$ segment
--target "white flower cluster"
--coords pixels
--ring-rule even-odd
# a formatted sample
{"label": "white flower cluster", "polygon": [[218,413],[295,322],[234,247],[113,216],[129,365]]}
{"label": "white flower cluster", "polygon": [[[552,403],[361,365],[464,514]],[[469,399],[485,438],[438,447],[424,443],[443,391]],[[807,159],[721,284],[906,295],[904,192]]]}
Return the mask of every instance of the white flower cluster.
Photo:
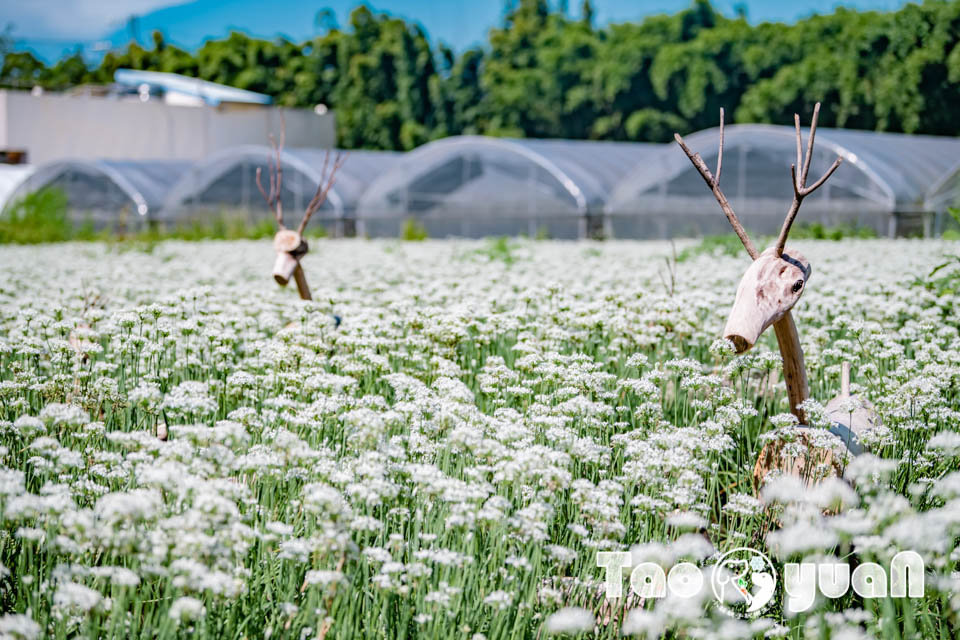
{"label": "white flower cluster", "polygon": [[[304,303],[269,279],[270,243],[161,243],[147,252],[90,244],[2,250],[0,264],[0,587],[6,612],[0,619],[0,638],[135,637],[353,637],[358,635],[496,638],[575,634],[697,637],[950,637],[957,632],[960,519],[960,297],[951,290],[925,287],[922,280],[954,247],[934,241],[849,241],[801,247],[816,266],[815,279],[795,310],[814,398],[807,407],[812,428],[824,427],[822,406],[839,391],[841,363],[852,363],[855,394],[876,406],[882,421],[861,438],[867,454],[837,457],[844,475],[812,486],[790,476],[771,479],[758,496],[753,483],[754,463],[770,432],[785,437],[782,455],[796,455],[778,351],[771,335],[740,357],[718,336],[745,262],[737,257],[692,254],[676,265],[676,286],[664,291],[657,273],[671,247],[654,243],[579,244],[518,241],[513,261],[501,263],[479,242],[399,242],[319,241],[304,261],[316,301]],[[635,561],[705,563],[720,550],[755,546],[780,562],[832,557],[886,563],[900,549],[920,552],[928,570],[926,599],[915,603],[817,599],[815,614],[795,619],[735,621],[714,610],[706,593],[690,601],[603,603],[596,552],[630,550]],[[823,429],[810,439],[831,447],[836,439]]]}

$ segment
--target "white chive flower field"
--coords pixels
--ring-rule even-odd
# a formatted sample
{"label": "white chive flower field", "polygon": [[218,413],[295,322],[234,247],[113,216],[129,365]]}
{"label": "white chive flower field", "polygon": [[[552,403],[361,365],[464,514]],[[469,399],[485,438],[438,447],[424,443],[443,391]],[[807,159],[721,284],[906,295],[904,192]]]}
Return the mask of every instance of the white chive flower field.
{"label": "white chive flower field", "polygon": [[[960,269],[956,242],[859,240],[792,243],[810,259],[814,273],[794,313],[804,350],[812,398],[806,410],[820,446],[832,448],[843,470],[809,486],[788,475],[755,486],[754,466],[763,444],[779,438],[789,454],[792,425],[773,331],[741,357],[719,338],[747,259],[743,251],[701,251],[694,242],[677,245],[638,242],[430,241],[315,241],[303,264],[316,300],[304,302],[269,276],[274,254],[269,242],[50,245],[0,249],[0,639],[78,638],[465,638],[543,638],[556,633],[604,638],[954,638],[960,628]],[[888,564],[898,551],[915,550],[925,562],[923,598],[820,596],[808,611],[794,616],[782,606],[782,580],[774,606],[755,619],[731,616],[706,591],[692,598],[636,598],[624,576],[624,598],[606,600],[597,552],[623,550],[668,569],[683,560],[704,567],[727,549],[746,546],[767,553],[781,575],[785,563],[806,560]],[[821,406],[838,393],[842,362],[851,363],[854,394],[875,404],[882,423],[863,436],[866,453],[851,457],[825,427]]]}

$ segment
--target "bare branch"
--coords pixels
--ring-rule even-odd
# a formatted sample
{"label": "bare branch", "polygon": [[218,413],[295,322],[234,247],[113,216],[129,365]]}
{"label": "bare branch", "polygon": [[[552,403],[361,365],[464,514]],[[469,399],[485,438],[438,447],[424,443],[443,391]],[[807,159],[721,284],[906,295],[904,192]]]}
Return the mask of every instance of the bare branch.
{"label": "bare branch", "polygon": [[[326,179],[327,171],[330,155],[330,150],[328,149],[324,155],[324,160],[323,164],[321,168],[320,177],[320,182],[318,186],[318,194]],[[311,199],[311,204],[316,197],[316,193],[314,197],[315,198]],[[308,211],[311,209],[310,205],[308,205]]]}
{"label": "bare branch", "polygon": [[261,178],[262,170],[259,166],[256,170],[255,178],[255,182],[258,189],[265,201],[267,205],[268,209],[272,210],[272,197],[265,190],[262,184]]}
{"label": "bare branch", "polygon": [[262,169],[257,167],[256,176],[256,184],[269,209],[273,212],[279,230],[286,229],[283,220],[283,205],[282,201],[283,173],[282,154],[285,141],[285,118],[281,110],[280,114],[281,128],[279,144],[276,138],[271,132],[268,136],[272,152],[268,154],[267,170],[269,181],[269,192],[264,188],[262,180]]}
{"label": "bare branch", "polygon": [[269,189],[270,208],[273,208],[276,197],[276,170],[272,156],[268,154]]}
{"label": "bare branch", "polygon": [[802,195],[804,196],[808,195],[820,187],[836,170],[842,163],[842,157],[838,157],[831,166],[820,179],[817,180],[812,186],[803,188]]}
{"label": "bare branch", "polygon": [[279,144],[275,145],[277,176],[277,182],[275,199],[277,204],[277,210],[278,224],[282,225],[283,214],[282,191],[283,174],[282,161],[282,152],[285,144],[286,128],[285,117],[282,110],[279,110],[281,123],[280,140]]}
{"label": "bare branch", "polygon": [[331,152],[328,150],[325,154],[319,182],[317,190],[307,207],[298,228],[298,233],[302,234],[315,211],[321,207],[326,200],[329,192],[336,182],[336,174],[346,160],[349,154],[338,152],[334,158],[334,162],[328,173],[327,169],[328,167]]}
{"label": "bare branch", "polygon": [[[803,163],[802,148],[802,136],[801,132],[800,119],[798,114],[795,114],[794,118],[795,122],[796,142],[796,162],[795,167],[802,172]],[[800,187],[795,175],[794,179],[795,191]]]}
{"label": "bare branch", "polygon": [[257,167],[255,174],[255,182],[258,189],[264,199],[269,207],[269,199],[268,195],[264,189],[262,185],[261,177],[262,175],[262,167]]}
{"label": "bare branch", "polygon": [[820,106],[819,101],[815,105],[812,117],[807,147],[807,150],[801,178],[801,187],[805,187],[810,167],[818,118]]}
{"label": "bare branch", "polygon": [[271,133],[269,138],[275,157],[274,165],[273,166],[274,170],[271,175],[271,191],[275,216],[279,227],[284,229],[283,218],[282,189],[283,172],[282,165],[282,147],[285,134],[283,131],[280,144],[278,145],[275,137]]}
{"label": "bare branch", "polygon": [[802,149],[802,139],[799,115],[795,114],[797,164],[791,166],[791,180],[793,184],[794,196],[793,201],[785,219],[775,246],[775,251],[778,256],[782,255],[789,232],[804,198],[823,185],[842,163],[842,158],[838,157],[831,166],[809,189],[806,184],[813,157],[814,144],[820,106],[819,101],[814,108],[805,158],[801,159]]}
{"label": "bare branch", "polygon": [[717,168],[715,178],[716,185],[719,186],[721,177],[724,141],[724,110],[721,106],[720,111],[720,135],[718,157]]}
{"label": "bare branch", "polygon": [[723,138],[723,111],[721,108],[721,139],[718,157],[717,178],[714,177],[700,155],[691,151],[679,134],[675,132],[675,139],[713,193],[729,222],[740,239],[751,258],[756,259],[759,254],[719,186],[719,175],[722,168]]}
{"label": "bare branch", "polygon": [[328,190],[326,177],[330,154],[330,150],[327,150],[324,155],[324,161],[321,170],[317,189],[307,206],[302,220],[298,228],[298,232],[302,234],[310,218],[313,214],[323,203],[326,199]]}

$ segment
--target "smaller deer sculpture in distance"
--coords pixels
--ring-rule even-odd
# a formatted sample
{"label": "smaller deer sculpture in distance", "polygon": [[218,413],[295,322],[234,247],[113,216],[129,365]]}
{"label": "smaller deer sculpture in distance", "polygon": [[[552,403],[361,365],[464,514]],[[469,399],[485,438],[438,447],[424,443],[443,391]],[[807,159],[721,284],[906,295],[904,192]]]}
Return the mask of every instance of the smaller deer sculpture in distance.
{"label": "smaller deer sculpture in distance", "polygon": [[[822,176],[808,187],[807,182],[812,160],[820,103],[814,109],[804,157],[799,115],[795,115],[796,143],[796,163],[791,165],[791,180],[793,188],[793,199],[774,245],[761,252],[756,249],[720,187],[723,155],[724,111],[720,109],[720,138],[716,174],[712,173],[699,154],[692,151],[679,134],[675,134],[676,140],[715,196],[722,210],[753,261],[742,277],[723,334],[733,345],[737,353],[743,353],[752,347],[766,329],[773,325],[783,362],[783,374],[791,411],[802,425],[807,422],[802,404],[808,399],[809,391],[801,346],[791,310],[803,293],[811,274],[810,262],[799,252],[786,246],[788,236],[803,200],[826,182],[843,161],[839,156]],[[844,433],[855,435],[866,422],[853,419],[852,411]],[[843,399],[849,396],[849,370],[845,367]],[[835,422],[843,412],[828,410],[828,414]],[[774,451],[766,448],[760,455],[774,455]],[[838,398],[827,407],[838,406]]]}
{"label": "smaller deer sculpture in distance", "polygon": [[308,244],[303,238],[303,233],[311,217],[324,203],[330,190],[335,185],[336,175],[347,158],[347,154],[338,152],[334,155],[331,165],[331,151],[326,151],[317,189],[307,206],[303,216],[296,230],[289,229],[284,225],[282,196],[283,180],[282,150],[285,141],[285,123],[281,130],[279,144],[272,133],[269,138],[273,154],[268,156],[269,191],[265,189],[262,183],[262,169],[257,167],[256,176],[256,184],[268,207],[274,214],[278,229],[273,242],[274,248],[277,254],[273,270],[273,277],[279,285],[285,286],[293,276],[301,299],[308,300],[313,299],[299,260],[308,252]]}

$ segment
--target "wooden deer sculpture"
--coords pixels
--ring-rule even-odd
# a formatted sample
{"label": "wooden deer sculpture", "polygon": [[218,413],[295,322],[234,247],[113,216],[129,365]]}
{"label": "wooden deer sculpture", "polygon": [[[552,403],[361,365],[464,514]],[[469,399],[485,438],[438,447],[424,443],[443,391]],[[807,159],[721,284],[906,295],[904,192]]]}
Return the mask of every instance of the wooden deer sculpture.
{"label": "wooden deer sculpture", "polygon": [[283,184],[282,151],[285,139],[285,126],[282,126],[279,144],[271,133],[269,138],[273,154],[268,157],[269,192],[264,189],[261,178],[261,167],[256,170],[256,184],[268,207],[274,214],[278,229],[273,242],[277,256],[274,264],[273,277],[280,286],[286,286],[292,276],[295,280],[300,298],[311,301],[312,297],[300,261],[308,250],[308,245],[302,235],[313,213],[322,206],[335,182],[337,171],[342,167],[347,155],[337,152],[330,166],[331,151],[326,151],[317,190],[305,209],[303,217],[295,231],[284,226],[283,217],[282,188]]}
{"label": "wooden deer sculpture", "polygon": [[[802,294],[811,274],[810,262],[797,250],[786,247],[787,238],[804,198],[823,185],[842,163],[839,156],[826,172],[809,187],[807,181],[812,158],[820,103],[814,109],[804,158],[799,116],[795,115],[796,141],[796,164],[791,165],[793,200],[774,245],[761,252],[757,251],[720,187],[723,153],[724,111],[720,109],[720,139],[716,175],[712,173],[699,154],[691,151],[679,134],[675,134],[676,140],[713,193],[725,215],[753,261],[743,276],[737,290],[735,301],[722,335],[732,342],[737,353],[743,353],[752,347],[767,328],[773,325],[783,362],[783,374],[791,411],[803,426],[807,421],[802,404],[810,396],[800,341],[791,310]],[[864,426],[865,420],[853,420],[852,415],[841,425],[834,425],[842,433],[841,426],[846,426],[846,434],[855,433]],[[828,415],[836,422],[842,419],[843,412],[836,409],[845,397],[842,393],[828,405]],[[757,468],[771,468],[762,462],[767,458],[778,458],[778,450],[768,446],[761,453]],[[830,467],[835,461],[830,455],[822,462]],[[806,439],[802,425],[797,434],[802,439]],[[776,468],[776,460],[769,459],[766,463]],[[780,469],[791,473],[796,470],[791,462],[790,469]]]}

